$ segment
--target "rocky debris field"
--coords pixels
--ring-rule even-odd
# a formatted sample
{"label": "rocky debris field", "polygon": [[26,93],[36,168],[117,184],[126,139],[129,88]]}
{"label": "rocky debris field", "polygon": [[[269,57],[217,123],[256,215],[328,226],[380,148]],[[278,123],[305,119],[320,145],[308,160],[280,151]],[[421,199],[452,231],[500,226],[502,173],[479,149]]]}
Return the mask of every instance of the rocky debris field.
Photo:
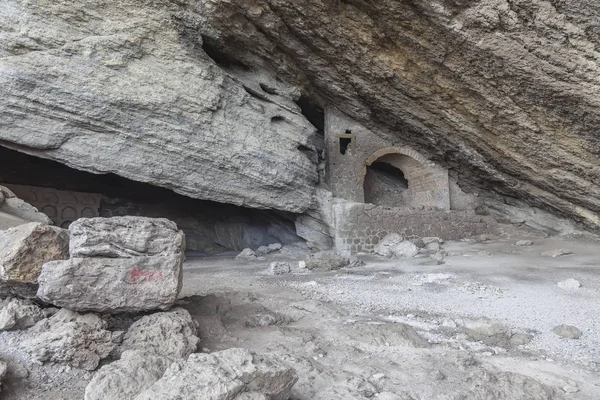
{"label": "rocky debris field", "polygon": [[[331,252],[312,253],[301,245],[279,247],[247,257],[226,256],[189,258],[183,265],[183,285],[178,299],[169,310],[101,311],[69,311],[30,300],[7,298],[0,306],[0,371],[3,399],[61,400],[82,399],[290,399],[294,400],[399,399],[455,400],[462,399],[600,399],[600,334],[598,312],[600,301],[599,247],[596,241],[537,237],[516,238],[483,236],[458,242],[445,242],[434,237],[413,241],[418,253],[393,250],[408,248],[405,238],[392,237],[389,241],[387,257],[364,255],[357,257]],[[550,258],[542,254],[554,249],[568,249],[568,254]],[[167,240],[161,244],[176,252]],[[142,246],[144,254],[155,247]],[[76,240],[70,245],[81,248]]]}

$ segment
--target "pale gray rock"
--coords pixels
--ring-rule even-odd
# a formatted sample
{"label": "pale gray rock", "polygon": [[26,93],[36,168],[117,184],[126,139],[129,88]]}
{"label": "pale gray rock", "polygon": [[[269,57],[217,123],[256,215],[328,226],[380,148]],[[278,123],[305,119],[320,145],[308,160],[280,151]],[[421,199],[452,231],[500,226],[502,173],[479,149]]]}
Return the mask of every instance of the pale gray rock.
{"label": "pale gray rock", "polygon": [[423,243],[424,245],[428,245],[432,243],[443,244],[444,241],[441,238],[437,237],[424,237],[420,239]]}
{"label": "pale gray rock", "polygon": [[31,355],[34,360],[41,362],[54,362],[65,363],[71,366],[89,370],[96,369],[100,361],[108,356],[118,345],[122,340],[123,332],[113,332],[106,330],[108,324],[95,314],[80,314],[66,309],[62,309],[50,318],[40,321],[29,330],[30,337],[22,343],[23,349]]}
{"label": "pale gray rock", "polygon": [[[500,321],[484,319],[481,320],[469,321],[462,326],[462,331],[470,338],[477,341],[480,341],[489,346],[496,346],[506,348],[511,348],[511,338],[513,335],[511,329]],[[517,339],[514,341],[518,341],[518,337]]]}
{"label": "pale gray rock", "polygon": [[344,268],[355,268],[364,265],[364,263],[360,258],[353,256],[348,256],[347,254],[341,255],[333,251],[322,251],[311,255],[311,256],[305,260],[304,268],[311,270],[316,269],[329,271]]}
{"label": "pale gray rock", "polygon": [[13,298],[5,301],[3,306],[0,310],[0,331],[5,330],[20,330],[29,328],[46,317],[40,307],[30,301]]}
{"label": "pale gray rock", "polygon": [[137,350],[129,350],[124,352],[119,360],[104,366],[97,372],[87,386],[85,390],[84,400],[132,400],[139,394],[151,386],[162,377],[167,368],[171,365],[174,359],[159,355],[151,351]]}
{"label": "pale gray rock", "polygon": [[438,252],[432,254],[431,253],[429,257],[434,261],[435,261],[437,265],[441,265],[445,263],[445,256],[443,252],[442,251],[438,251]]}
{"label": "pale gray rock", "polygon": [[569,325],[566,325],[562,324],[564,325],[559,325],[553,328],[553,332],[559,336],[563,338],[570,339],[578,339],[584,334],[577,327]]}
{"label": "pale gray rock", "polygon": [[170,366],[162,378],[134,399],[139,400],[223,400],[258,399],[281,400],[287,399],[291,389],[298,379],[295,371],[265,357],[251,352],[245,349],[234,348],[209,354],[194,353],[185,361],[177,361]]}
{"label": "pale gray rock", "polygon": [[141,217],[116,217],[112,218],[97,218],[76,220],[70,227],[73,239],[70,248],[71,260],[46,263],[38,279],[39,287],[37,295],[41,299],[52,304],[78,311],[116,312],[167,309],[176,301],[182,284],[182,266],[184,258],[185,240],[183,232],[179,231],[174,223],[165,219],[156,219]]}
{"label": "pale gray rock", "polygon": [[540,254],[543,256],[550,257],[554,258],[573,254],[574,253],[570,250],[566,249],[556,249],[552,250],[548,250]]}
{"label": "pale gray rock", "polygon": [[287,262],[272,262],[269,267],[269,274],[274,275],[281,275],[290,273],[292,268],[291,264]]}
{"label": "pale gray rock", "polygon": [[163,218],[153,218],[125,216],[109,218],[82,218],[75,221],[68,227],[71,235],[70,248],[70,257],[75,258],[98,257],[111,258],[124,258],[146,256],[162,256],[182,253],[185,246],[185,238],[183,232],[179,230],[174,222]]}
{"label": "pale gray rock", "polygon": [[529,240],[520,240],[515,243],[516,246],[525,247],[531,246],[533,245],[533,241]]}
{"label": "pale gray rock", "polygon": [[557,286],[562,289],[569,290],[576,290],[580,288],[581,287],[581,283],[577,280],[573,278],[568,279],[557,283]]}
{"label": "pale gray rock", "polygon": [[392,233],[383,238],[375,247],[374,252],[379,255],[390,258],[411,258],[416,256],[419,252],[418,247],[413,243],[409,241],[403,240],[402,236],[396,233]]}
{"label": "pale gray rock", "polygon": [[20,199],[16,197],[14,193],[4,186],[0,185],[0,230],[3,230],[31,222],[37,222],[48,225],[53,223],[52,222],[49,217],[39,211],[34,207]]}
{"label": "pale gray rock", "polygon": [[282,249],[282,244],[280,243],[273,243],[268,245],[269,252],[274,252],[278,251]]}
{"label": "pale gray rock", "polygon": [[[203,51],[198,27],[205,23],[203,14],[198,12],[198,3],[187,0],[179,2],[163,1],[141,2],[134,0],[99,2],[87,1],[66,4],[47,1],[4,0],[0,13],[0,25],[5,33],[0,38],[0,135],[3,145],[94,173],[114,173],[127,178],[171,189],[186,196],[251,207],[301,212],[309,206],[314,186],[318,180],[316,154],[310,139],[316,130],[302,115],[292,99],[299,97],[299,91],[264,75],[252,75],[256,82],[246,82],[243,75],[235,76],[222,70]],[[259,83],[276,88],[278,96],[263,91]]]}
{"label": "pale gray rock", "polygon": [[125,335],[123,342],[118,351],[136,350],[150,351],[162,356],[177,358],[186,358],[192,353],[196,351],[199,340],[197,336],[197,328],[188,311],[181,308],[176,308],[167,312],[160,312],[145,316],[132,324]]}
{"label": "pale gray rock", "polygon": [[177,300],[181,286],[183,253],[166,256],[119,258],[73,258],[69,260],[46,263],[38,280],[39,284],[37,295],[40,299],[60,307],[65,307],[78,311],[120,312],[167,309]]}
{"label": "pale gray rock", "polygon": [[69,235],[66,230],[37,222],[33,222],[8,229],[0,232],[0,284],[4,284],[16,294],[27,297],[34,297],[37,289],[37,281],[44,263],[54,260],[63,260],[68,258]]}
{"label": "pale gray rock", "polygon": [[236,259],[245,260],[253,260],[257,257],[255,253],[252,249],[248,248],[247,248],[243,250],[236,256]]}

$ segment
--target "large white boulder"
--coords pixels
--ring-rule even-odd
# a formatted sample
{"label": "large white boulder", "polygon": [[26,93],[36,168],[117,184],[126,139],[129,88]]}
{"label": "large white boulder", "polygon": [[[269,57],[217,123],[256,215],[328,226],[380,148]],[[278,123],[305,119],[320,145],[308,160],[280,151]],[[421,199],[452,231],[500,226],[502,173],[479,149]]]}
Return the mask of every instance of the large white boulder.
{"label": "large white boulder", "polygon": [[166,219],[156,219],[141,217],[116,217],[108,218],[79,219],[70,225],[72,243],[70,247],[71,259],[64,261],[46,263],[38,280],[39,284],[38,297],[46,302],[78,311],[118,312],[160,309],[167,309],[176,301],[181,288],[182,268],[184,257],[185,240],[183,232],[177,229],[176,224]]}

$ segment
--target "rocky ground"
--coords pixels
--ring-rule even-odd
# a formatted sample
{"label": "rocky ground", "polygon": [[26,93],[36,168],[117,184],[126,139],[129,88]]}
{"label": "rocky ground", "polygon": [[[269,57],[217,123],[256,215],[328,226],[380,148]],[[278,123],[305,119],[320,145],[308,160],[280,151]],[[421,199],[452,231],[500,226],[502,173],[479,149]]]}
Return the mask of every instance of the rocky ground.
{"label": "rocky ground", "polygon": [[[443,265],[422,254],[413,259],[393,260],[365,255],[366,265],[332,271],[299,269],[294,266],[306,255],[277,252],[255,260],[241,260],[229,255],[211,258],[189,257],[184,266],[184,286],[179,303],[188,310],[199,327],[199,352],[212,352],[234,347],[242,347],[265,354],[296,370],[299,379],[292,391],[292,399],[510,399],[600,399],[600,272],[600,246],[594,240],[513,236],[509,238],[445,243],[441,247],[447,254]],[[28,331],[0,332],[0,358],[8,363],[8,372],[3,382],[2,399],[81,399],[86,386],[95,373],[61,365],[37,365],[19,345],[34,333]],[[124,330],[139,316],[122,315],[109,319],[109,329]],[[271,275],[270,265],[274,260],[294,263],[291,274]],[[554,257],[542,253],[568,249],[573,254]],[[531,246],[516,246],[517,240],[532,240]],[[576,327],[581,335],[571,328],[554,329],[561,324]]]}

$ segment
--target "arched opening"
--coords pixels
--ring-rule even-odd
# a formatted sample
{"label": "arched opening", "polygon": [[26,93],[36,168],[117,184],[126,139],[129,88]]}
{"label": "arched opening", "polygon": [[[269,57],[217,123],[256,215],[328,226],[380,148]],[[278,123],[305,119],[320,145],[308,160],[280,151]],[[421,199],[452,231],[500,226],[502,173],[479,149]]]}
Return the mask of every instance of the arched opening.
{"label": "arched opening", "polygon": [[447,171],[435,165],[413,150],[392,147],[380,150],[367,159],[365,164],[363,185],[365,202],[388,207],[433,207],[443,209],[448,209],[449,205],[448,184]]}
{"label": "arched opening", "polygon": [[365,202],[383,206],[396,207],[407,205],[408,200],[408,190],[409,184],[402,170],[392,165],[385,162],[376,162],[367,167],[364,184],[364,192]]}

